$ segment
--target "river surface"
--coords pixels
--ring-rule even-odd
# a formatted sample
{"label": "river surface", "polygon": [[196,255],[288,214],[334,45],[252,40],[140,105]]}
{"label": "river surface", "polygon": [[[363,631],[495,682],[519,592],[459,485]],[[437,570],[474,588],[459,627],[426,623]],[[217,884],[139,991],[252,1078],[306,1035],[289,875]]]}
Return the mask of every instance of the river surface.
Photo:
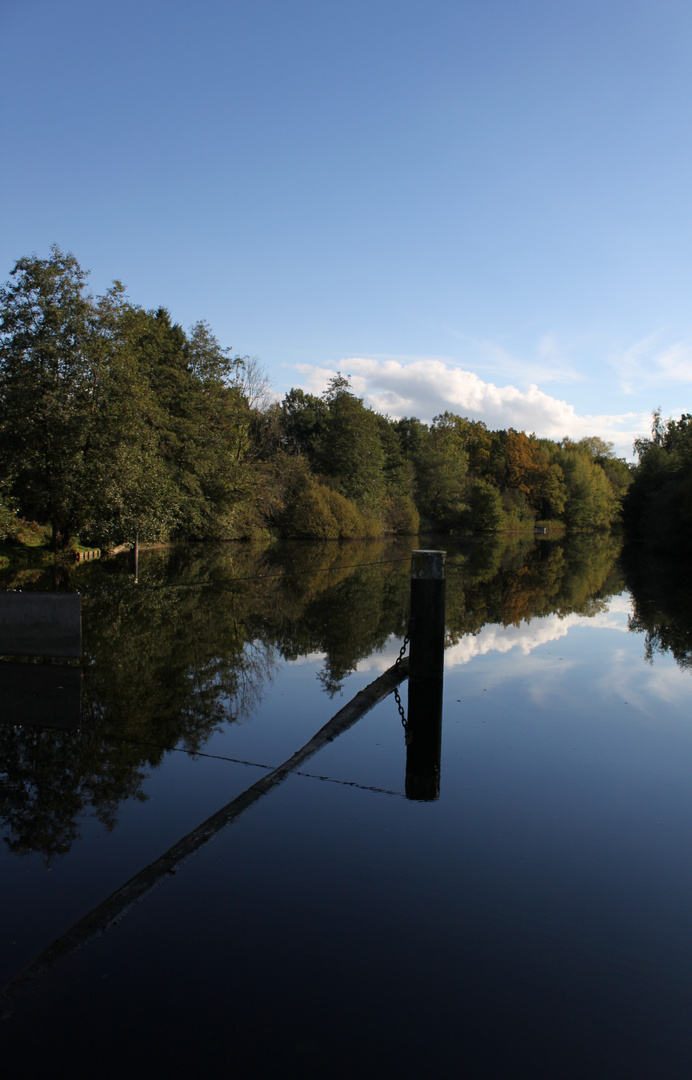
{"label": "river surface", "polygon": [[[616,539],[594,536],[570,540],[460,542],[440,540],[321,545],[196,547],[141,553],[137,585],[128,555],[87,565],[0,571],[0,588],[81,591],[84,648],[74,725],[55,727],[0,710],[0,1059],[7,1077],[417,1077],[686,1078],[692,1076],[692,605],[688,567],[652,564],[639,551],[623,560]],[[396,699],[390,695],[185,859],[171,864],[114,917],[87,919],[103,902],[301,747],[352,697],[396,661],[407,628],[410,552],[416,545],[446,549],[447,619],[441,753],[427,787],[415,776]],[[407,684],[401,684],[401,707],[408,716]]]}

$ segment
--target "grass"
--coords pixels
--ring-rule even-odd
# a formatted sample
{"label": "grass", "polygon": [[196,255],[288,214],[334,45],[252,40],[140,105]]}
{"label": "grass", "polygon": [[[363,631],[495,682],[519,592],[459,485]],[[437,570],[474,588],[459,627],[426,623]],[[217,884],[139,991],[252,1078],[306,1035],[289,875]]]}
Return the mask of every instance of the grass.
{"label": "grass", "polygon": [[15,516],[9,529],[8,535],[2,547],[10,547],[35,548],[48,546],[51,539],[51,530],[49,525],[41,525],[34,521],[29,521]]}

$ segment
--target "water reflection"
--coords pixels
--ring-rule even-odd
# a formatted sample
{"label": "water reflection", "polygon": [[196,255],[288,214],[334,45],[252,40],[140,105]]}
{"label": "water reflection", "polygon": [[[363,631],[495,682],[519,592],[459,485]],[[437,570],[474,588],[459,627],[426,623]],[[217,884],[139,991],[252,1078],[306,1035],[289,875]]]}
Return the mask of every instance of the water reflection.
{"label": "water reflection", "polygon": [[[124,800],[144,798],[143,783],[171,746],[198,752],[215,731],[252,715],[282,661],[318,654],[325,657],[318,677],[327,695],[333,698],[359,663],[405,632],[408,615],[410,550],[417,544],[413,541],[349,544],[300,544],[262,548],[238,544],[216,548],[182,547],[139,554],[139,586],[134,586],[131,559],[111,560],[3,575],[2,587],[80,589],[83,599],[84,646],[81,730],[75,732],[0,725],[0,811],[6,843],[14,853],[39,852],[47,858],[66,852],[79,836],[79,820],[87,813],[111,830]],[[591,536],[562,542],[494,538],[484,543],[441,543],[447,550],[447,644],[451,649],[478,639],[485,625],[517,627],[538,616],[595,615],[623,588],[616,539]],[[441,706],[434,694],[424,699],[409,688],[412,739],[407,751],[407,794],[427,800],[439,794]],[[689,625],[644,621],[636,585],[633,629],[647,631],[647,649],[673,648],[679,663],[690,664]],[[419,717],[436,713],[423,738]],[[324,720],[336,710],[325,699]]]}
{"label": "water reflection", "polygon": [[652,664],[656,655],[670,652],[681,669],[692,670],[692,582],[689,576],[689,561],[669,557],[664,560],[656,554],[638,548],[626,550],[624,560],[627,584],[632,597],[633,612],[628,623],[630,630],[644,635],[645,658]]}
{"label": "water reflection", "polygon": [[442,724],[443,706],[443,678],[432,678],[424,679],[413,677],[408,680],[408,711],[406,733],[406,765],[405,792],[408,799],[419,801],[433,801],[440,797],[440,788]]}

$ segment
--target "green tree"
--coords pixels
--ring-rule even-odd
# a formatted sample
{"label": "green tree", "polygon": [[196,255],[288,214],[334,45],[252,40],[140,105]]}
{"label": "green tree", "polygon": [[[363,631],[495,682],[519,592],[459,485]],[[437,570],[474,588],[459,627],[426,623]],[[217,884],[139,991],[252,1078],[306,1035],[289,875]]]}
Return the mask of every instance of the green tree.
{"label": "green tree", "polygon": [[324,397],[328,412],[327,432],[322,445],[319,462],[322,474],[332,480],[337,490],[366,513],[377,514],[385,495],[385,453],[382,445],[377,415],[350,391],[348,380],[338,373],[330,382]]}
{"label": "green tree", "polygon": [[[507,464],[505,484],[508,490],[523,492],[527,505],[536,516],[543,518],[560,517],[565,507],[566,494],[563,471],[560,463],[554,459],[549,442],[510,428],[507,434]],[[558,447],[553,443],[553,451]]]}
{"label": "green tree", "polygon": [[117,282],[96,303],[92,352],[98,376],[91,404],[94,419],[84,451],[84,460],[88,467],[80,534],[89,542],[102,545],[132,541],[138,532],[141,540],[157,540],[166,537],[179,521],[179,498],[169,471],[159,451],[158,425],[160,409],[138,350],[138,340],[146,314],[128,302],[123,285]]}
{"label": "green tree", "polygon": [[465,523],[468,508],[467,491],[468,456],[463,448],[463,442],[455,417],[451,414],[445,413],[434,418],[433,424],[416,457],[416,478],[420,511],[435,527],[450,531],[460,528]]}
{"label": "green tree", "polygon": [[474,529],[484,532],[493,532],[500,531],[504,525],[504,516],[501,496],[497,487],[485,480],[476,479],[471,482],[469,497],[469,503],[472,515]]}
{"label": "green tree", "polygon": [[603,469],[595,463],[589,454],[575,450],[567,450],[562,453],[561,465],[565,480],[567,494],[564,515],[565,522],[570,529],[603,529],[609,527],[617,513],[617,500],[614,492]]}
{"label": "green tree", "polygon": [[685,549],[692,539],[692,414],[682,414],[679,420],[662,421],[660,410],[656,410],[653,415],[651,438],[637,439],[634,446],[640,461],[625,499],[625,520],[629,531],[664,549]]}
{"label": "green tree", "polygon": [[12,478],[13,492],[24,515],[50,524],[54,547],[65,546],[78,529],[83,512],[86,474],[85,451],[90,442],[96,414],[95,406],[101,373],[92,351],[95,311],[92,297],[86,293],[86,275],[74,257],[54,246],[47,260],[34,256],[18,260],[7,283],[0,288],[0,468],[3,476]]}
{"label": "green tree", "polygon": [[266,386],[256,361],[223,350],[207,325],[200,321],[186,334],[164,308],[148,312],[128,301],[123,286],[116,281],[104,296],[94,298],[86,289],[86,275],[75,258],[54,246],[48,259],[20,259],[0,294],[0,480],[11,484],[11,495],[23,515],[51,525],[54,546],[63,547],[79,534],[93,543],[112,544],[135,538],[155,539],[174,534],[197,538],[247,535],[261,531],[280,501],[272,465],[266,461]]}
{"label": "green tree", "polygon": [[281,404],[281,424],[283,445],[288,452],[305,456],[313,470],[319,470],[320,457],[328,426],[328,410],[326,401],[319,397],[306,393],[302,390],[294,388],[286,394]]}

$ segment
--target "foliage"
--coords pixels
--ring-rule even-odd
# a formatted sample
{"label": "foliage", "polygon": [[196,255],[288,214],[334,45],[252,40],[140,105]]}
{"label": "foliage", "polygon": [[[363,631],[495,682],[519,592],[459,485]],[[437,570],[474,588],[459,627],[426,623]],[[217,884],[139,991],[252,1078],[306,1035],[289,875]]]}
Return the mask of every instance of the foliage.
{"label": "foliage", "polygon": [[3,490],[4,485],[0,484],[0,542],[4,541],[11,533],[16,520],[16,511],[8,504],[6,495]]}
{"label": "foliage", "polygon": [[89,444],[99,385],[99,367],[90,347],[93,339],[93,306],[84,292],[86,276],[74,257],[53,248],[50,259],[24,258],[15,265],[10,282],[0,288],[0,466],[3,476],[12,478],[12,490],[25,516],[51,523],[55,546],[64,546],[78,529],[82,514],[85,483],[85,451]]}
{"label": "foliage", "polygon": [[409,535],[417,535],[420,528],[420,515],[412,498],[408,496],[390,497],[385,500],[383,511],[385,531],[390,534]]}
{"label": "foliage", "polygon": [[339,539],[339,525],[331,510],[329,489],[311,477],[307,477],[303,485],[294,498],[284,525],[284,535],[291,537],[317,540],[326,539]]}
{"label": "foliage", "polygon": [[468,465],[468,456],[463,447],[463,442],[452,414],[445,413],[435,417],[431,428],[426,434],[415,459],[419,509],[421,513],[434,527],[447,531],[458,529],[465,524],[467,507],[466,492]]}
{"label": "foliage", "polygon": [[686,412],[677,420],[663,421],[659,411],[654,411],[651,438],[637,440],[634,445],[639,458],[639,465],[625,499],[625,518],[630,532],[648,541],[658,548],[677,550],[688,548],[692,539],[692,415]]}
{"label": "foliage", "polygon": [[354,504],[337,491],[329,488],[324,488],[326,503],[338,529],[338,536],[342,539],[356,539],[366,535],[367,527],[363,516]]}
{"label": "foliage", "polygon": [[604,529],[619,521],[626,498],[629,524],[648,530],[664,520],[666,535],[687,535],[692,519],[687,419],[666,424],[657,416],[652,440],[639,440],[640,466],[631,492],[632,468],[613,454],[612,445],[596,437],[559,443],[514,430],[491,431],[482,423],[445,411],[428,425],[413,416],[394,421],[368,407],[351,389],[350,379],[338,372],[320,397],[292,388],[280,404],[272,402],[266,377],[257,359],[235,355],[221,346],[206,323],[198,322],[185,333],[164,308],[146,311],[129,300],[120,282],[96,298],[87,291],[87,274],[72,255],[53,247],[47,260],[33,256],[19,260],[0,292],[0,534],[7,534],[12,511],[50,527],[55,549],[77,541],[103,547],[139,540],[260,538],[273,534],[330,539],[416,533],[420,527],[448,532],[530,530],[537,520],[555,520],[572,530]]}
{"label": "foliage", "polygon": [[692,672],[692,584],[689,574],[687,552],[658,552],[652,547],[633,544],[625,547],[623,558],[627,586],[632,598],[633,612],[628,621],[628,629],[644,635],[644,656],[652,664],[656,656],[670,653],[680,668]]}
{"label": "foliage", "polygon": [[612,490],[604,471],[587,455],[577,452],[564,451],[562,455],[562,466],[567,492],[565,511],[565,521],[569,528],[576,529],[604,528],[609,525],[613,517],[614,502]]}
{"label": "foliage", "polygon": [[[273,486],[259,481],[273,478],[259,464],[263,442],[256,434],[258,412],[266,406],[266,384],[255,360],[230,356],[203,322],[195,324],[187,335],[162,308],[150,313],[128,302],[123,285],[116,281],[104,296],[94,298],[86,289],[87,276],[73,256],[54,247],[48,260],[35,257],[20,259],[0,294],[0,471],[23,515],[51,524],[54,547],[65,547],[78,535],[89,543],[107,545],[135,539],[154,540],[181,534],[190,537],[228,537],[260,531],[275,507]],[[258,487],[267,497],[257,499]]]}
{"label": "foliage", "polygon": [[481,532],[492,532],[499,531],[503,528],[504,520],[502,500],[498,489],[488,481],[480,479],[474,479],[471,484],[469,502],[474,529]]}

